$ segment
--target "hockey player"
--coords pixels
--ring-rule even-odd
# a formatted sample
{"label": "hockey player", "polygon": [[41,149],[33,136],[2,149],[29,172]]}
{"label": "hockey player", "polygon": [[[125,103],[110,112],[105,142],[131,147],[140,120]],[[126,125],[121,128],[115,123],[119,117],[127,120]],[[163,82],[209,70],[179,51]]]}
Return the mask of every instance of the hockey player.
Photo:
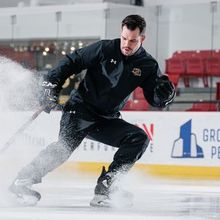
{"label": "hockey player", "polygon": [[66,79],[72,75],[80,73],[82,70],[87,69],[86,74],[77,91],[71,94],[70,98],[67,102],[64,107],[60,125],[59,137],[57,142],[52,143],[43,150],[39,154],[34,160],[20,171],[10,187],[10,191],[23,201],[27,201],[27,205],[34,204],[41,198],[41,194],[31,189],[31,186],[40,182],[45,175],[59,166],[66,161],[87,135],[100,142],[110,145],[118,149],[114,156],[113,160],[106,171],[104,167],[95,187],[95,195],[90,205],[97,206],[108,205],[111,198],[111,193],[118,189],[114,185],[116,177],[121,173],[126,173],[143,154],[149,143],[149,139],[144,131],[136,126],[129,123],[122,119],[119,112],[123,107],[130,94],[138,87],[142,87],[146,100],[153,106],[163,108],[173,101],[175,94],[175,90],[173,85],[169,80],[167,76],[162,74],[158,66],[157,62],[142,46],[145,36],[146,23],[143,17],[136,15],[130,15],[123,19],[121,26],[121,34],[120,39],[106,40],[102,40],[68,54],[59,64],[57,67],[49,71],[47,78],[42,85],[44,92],[42,99],[42,103],[45,107],[45,111],[48,113],[56,106],[59,93]]}

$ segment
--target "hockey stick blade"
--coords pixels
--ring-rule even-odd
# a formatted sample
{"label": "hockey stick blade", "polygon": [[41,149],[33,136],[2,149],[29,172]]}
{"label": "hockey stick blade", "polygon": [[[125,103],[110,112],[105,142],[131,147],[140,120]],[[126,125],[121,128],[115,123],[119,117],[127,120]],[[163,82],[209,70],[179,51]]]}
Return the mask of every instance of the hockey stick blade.
{"label": "hockey stick blade", "polygon": [[42,106],[25,122],[14,134],[13,134],[5,144],[3,148],[0,150],[0,154],[2,154],[7,148],[8,150],[8,148],[23,131],[36,119],[44,109],[46,107]]}

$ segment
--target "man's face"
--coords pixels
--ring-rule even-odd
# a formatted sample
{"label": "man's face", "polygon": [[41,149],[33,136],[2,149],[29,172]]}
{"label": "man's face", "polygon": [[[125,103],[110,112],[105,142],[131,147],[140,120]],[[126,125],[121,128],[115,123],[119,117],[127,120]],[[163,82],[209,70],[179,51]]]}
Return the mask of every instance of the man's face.
{"label": "man's face", "polygon": [[144,35],[140,35],[140,31],[139,28],[137,28],[134,30],[130,30],[125,26],[123,26],[121,34],[121,40],[120,47],[122,54],[126,56],[130,56],[132,55],[138,50],[145,38],[145,36]]}

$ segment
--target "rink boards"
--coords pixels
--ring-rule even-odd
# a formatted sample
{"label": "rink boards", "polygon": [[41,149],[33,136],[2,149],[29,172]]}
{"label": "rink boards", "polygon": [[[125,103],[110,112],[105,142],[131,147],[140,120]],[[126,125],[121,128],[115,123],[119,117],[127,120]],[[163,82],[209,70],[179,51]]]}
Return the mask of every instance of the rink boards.
{"label": "rink boards", "polygon": [[[135,166],[134,168],[152,175],[176,177],[203,178],[207,178],[220,179],[220,165],[220,114],[217,112],[122,112],[122,118],[144,130],[150,139],[150,143],[145,153]],[[29,158],[35,155],[48,144],[57,140],[61,112],[53,112],[50,114],[42,113],[16,140],[15,142],[4,154],[10,158],[13,154],[13,160],[18,161],[24,158]],[[99,172],[102,165],[107,165],[112,161],[113,155],[118,149],[89,139],[84,140],[68,161],[59,169],[63,171],[71,169],[76,169],[80,171]],[[30,118],[33,112],[3,112],[0,117],[1,147],[16,132],[22,124]]]}

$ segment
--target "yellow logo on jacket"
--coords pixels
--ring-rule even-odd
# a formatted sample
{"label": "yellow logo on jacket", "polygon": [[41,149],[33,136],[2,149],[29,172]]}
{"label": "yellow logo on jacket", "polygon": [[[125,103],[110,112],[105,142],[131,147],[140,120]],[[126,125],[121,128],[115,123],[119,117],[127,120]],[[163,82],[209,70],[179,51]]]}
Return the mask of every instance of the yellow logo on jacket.
{"label": "yellow logo on jacket", "polygon": [[134,76],[141,76],[141,69],[137,68],[133,68],[132,72]]}

